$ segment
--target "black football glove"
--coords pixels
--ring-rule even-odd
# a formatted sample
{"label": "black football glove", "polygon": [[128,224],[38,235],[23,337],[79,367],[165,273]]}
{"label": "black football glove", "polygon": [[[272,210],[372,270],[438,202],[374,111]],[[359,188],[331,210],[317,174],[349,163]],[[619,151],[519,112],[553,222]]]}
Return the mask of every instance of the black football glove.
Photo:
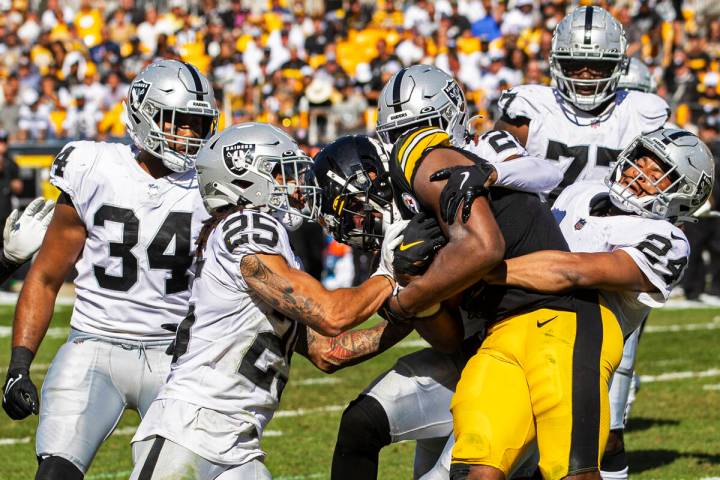
{"label": "black football glove", "polygon": [[403,232],[403,242],[394,249],[393,269],[396,276],[405,275],[415,276],[424,273],[432,262],[436,252],[445,245],[447,241],[437,221],[432,217],[421,212],[414,216]]}
{"label": "black football glove", "polygon": [[[179,323],[167,323],[161,325],[161,328],[170,332],[176,333],[178,328]],[[168,346],[165,352],[166,355],[174,356],[175,352],[175,346],[176,340],[174,337],[172,341]]]}
{"label": "black football glove", "polygon": [[10,418],[14,420],[20,420],[25,418],[31,414],[39,414],[39,399],[37,390],[35,386],[32,382],[29,375],[29,367],[34,355],[30,350],[24,347],[14,347],[12,353],[10,365],[3,390],[3,399],[2,404],[3,408]]}
{"label": "black football glove", "polygon": [[437,181],[448,180],[441,193],[440,200],[440,208],[441,218],[449,225],[454,223],[459,207],[463,204],[462,215],[462,222],[466,223],[469,218],[473,202],[477,197],[487,195],[486,183],[494,169],[489,163],[480,162],[472,166],[458,166],[442,169],[430,175],[430,181]]}

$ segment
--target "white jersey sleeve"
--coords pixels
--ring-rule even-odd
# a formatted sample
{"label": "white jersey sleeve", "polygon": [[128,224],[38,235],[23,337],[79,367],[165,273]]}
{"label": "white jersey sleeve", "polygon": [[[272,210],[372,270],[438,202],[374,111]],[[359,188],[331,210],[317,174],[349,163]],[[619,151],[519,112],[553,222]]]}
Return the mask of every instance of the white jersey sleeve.
{"label": "white jersey sleeve", "polygon": [[232,278],[237,288],[242,291],[247,291],[248,287],[239,270],[240,263],[246,255],[261,254],[278,255],[283,256],[291,267],[296,268],[300,267],[299,263],[292,251],[286,230],[278,220],[268,214],[247,210],[231,216],[219,226],[223,233],[224,248],[218,249],[217,253],[221,258],[219,265],[225,268],[229,278]]}
{"label": "white jersey sleeve", "polygon": [[502,162],[510,158],[519,157],[527,155],[527,151],[519,142],[514,135],[507,131],[503,130],[490,130],[479,137],[477,141],[468,142],[465,149],[486,160],[492,163],[497,163]]}
{"label": "white jersey sleeve", "polygon": [[69,142],[54,159],[50,173],[50,183],[68,195],[69,195],[79,215],[83,217],[88,205],[87,199],[92,197],[99,183],[91,181],[92,171],[96,164],[97,154],[96,143],[88,141]]}
{"label": "white jersey sleeve", "polygon": [[626,252],[634,261],[646,277],[656,288],[657,292],[638,294],[637,300],[650,307],[658,307],[663,305],[667,300],[673,287],[678,284],[686,268],[690,251],[689,243],[683,232],[668,222],[646,219],[640,222],[636,218],[631,228],[623,228],[619,225],[610,231],[608,242],[614,250],[620,249]]}

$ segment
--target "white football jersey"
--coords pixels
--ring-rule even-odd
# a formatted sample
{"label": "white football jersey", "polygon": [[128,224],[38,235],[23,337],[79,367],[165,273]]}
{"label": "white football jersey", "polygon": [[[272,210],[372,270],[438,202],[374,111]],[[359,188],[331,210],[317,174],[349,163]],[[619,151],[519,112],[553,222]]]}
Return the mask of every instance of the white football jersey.
{"label": "white football jersey", "polygon": [[666,101],[654,94],[635,91],[618,90],[613,103],[600,115],[595,116],[576,108],[562,98],[554,88],[540,85],[522,85],[504,91],[497,104],[504,115],[512,119],[523,117],[530,119],[526,148],[529,154],[557,162],[565,173],[561,183],[553,192],[557,194],[568,185],[582,180],[606,177],[620,152],[638,135],[661,128],[668,118],[670,111]]}
{"label": "white football jersey", "polygon": [[78,275],[75,280],[76,296],[70,325],[81,331],[119,338],[172,338],[173,334],[161,328],[161,324],[178,323],[186,316],[190,291],[195,243],[204,219],[208,216],[199,193],[195,170],[155,179],[140,167],[130,146],[117,143],[80,141],[67,144],[53,162],[50,182],[71,197],[72,202],[87,230],[87,237],[81,256],[76,264]]}
{"label": "white football jersey", "polygon": [[[209,237],[205,250],[204,261],[193,284],[189,314],[178,328],[175,356],[168,379],[156,399],[170,399],[180,400],[222,413],[234,420],[248,422],[255,426],[259,437],[277,409],[282,391],[288,379],[291,356],[297,336],[298,324],[276,312],[271,306],[259,299],[247,285],[240,271],[240,262],[244,256],[257,253],[281,255],[296,270],[300,265],[292,251],[286,230],[276,219],[269,215],[249,210],[231,215],[220,223]],[[196,432],[187,434],[185,445],[197,451],[216,450],[215,460],[225,463],[241,463],[248,458],[247,448],[241,446],[233,447],[234,439],[220,433],[205,437]],[[193,438],[205,445],[187,445]],[[161,431],[142,433],[172,434]]]}
{"label": "white football jersey", "polygon": [[473,140],[468,142],[463,146],[463,150],[467,151],[489,162],[494,164],[502,162],[512,157],[523,157],[528,155],[527,151],[512,134],[504,130],[491,130],[486,132],[475,141]]}
{"label": "white football jersey", "polygon": [[645,218],[630,214],[598,216],[592,214],[593,209],[609,205],[609,189],[601,182],[596,180],[576,183],[566,188],[555,201],[552,210],[572,252],[611,252],[621,249],[629,255],[647,278],[656,288],[657,292],[601,292],[609,306],[620,320],[623,332],[626,337],[636,329],[652,308],[659,307],[665,304],[673,287],[678,284],[684,272],[690,251],[688,240],[680,229],[666,221]]}

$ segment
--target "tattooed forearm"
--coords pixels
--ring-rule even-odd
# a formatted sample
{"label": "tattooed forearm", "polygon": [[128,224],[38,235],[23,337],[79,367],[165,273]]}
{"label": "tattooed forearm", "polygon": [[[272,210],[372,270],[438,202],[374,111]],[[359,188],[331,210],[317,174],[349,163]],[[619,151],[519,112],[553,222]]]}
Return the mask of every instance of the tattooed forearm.
{"label": "tattooed forearm", "polygon": [[295,349],[300,353],[310,358],[317,367],[326,372],[333,372],[342,368],[360,363],[381,353],[394,345],[409,334],[412,330],[411,325],[391,325],[382,320],[378,325],[370,328],[345,332],[335,337],[326,337],[308,330],[304,340],[297,343],[302,347]]}
{"label": "tattooed forearm", "polygon": [[286,280],[272,271],[256,255],[247,255],[241,260],[240,269],[244,279],[258,296],[277,310],[291,318],[312,326],[317,325],[323,321],[325,317],[321,307],[313,299],[305,297],[294,291],[292,285]]}

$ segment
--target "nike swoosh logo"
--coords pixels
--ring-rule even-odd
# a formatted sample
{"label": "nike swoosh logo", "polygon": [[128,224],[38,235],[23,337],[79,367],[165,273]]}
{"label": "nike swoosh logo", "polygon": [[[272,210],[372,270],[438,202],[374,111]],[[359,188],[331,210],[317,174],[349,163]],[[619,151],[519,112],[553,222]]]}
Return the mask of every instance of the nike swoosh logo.
{"label": "nike swoosh logo", "polygon": [[404,251],[416,245],[424,243],[424,240],[419,240],[408,244],[402,243],[401,244],[399,247],[400,252],[401,251]]}
{"label": "nike swoosh logo", "polygon": [[468,172],[462,172],[461,175],[463,175],[463,179],[461,183],[460,184],[459,189],[462,189],[463,186],[469,177],[470,173]]}
{"label": "nike swoosh logo", "polygon": [[9,391],[12,389],[13,385],[23,378],[23,374],[20,374],[17,378],[11,379],[8,382],[3,395],[3,399],[4,403],[6,401],[6,397]]}
{"label": "nike swoosh logo", "polygon": [[542,322],[538,320],[537,322],[537,326],[538,328],[542,328],[544,326],[548,323],[552,321],[558,317],[556,316]]}

